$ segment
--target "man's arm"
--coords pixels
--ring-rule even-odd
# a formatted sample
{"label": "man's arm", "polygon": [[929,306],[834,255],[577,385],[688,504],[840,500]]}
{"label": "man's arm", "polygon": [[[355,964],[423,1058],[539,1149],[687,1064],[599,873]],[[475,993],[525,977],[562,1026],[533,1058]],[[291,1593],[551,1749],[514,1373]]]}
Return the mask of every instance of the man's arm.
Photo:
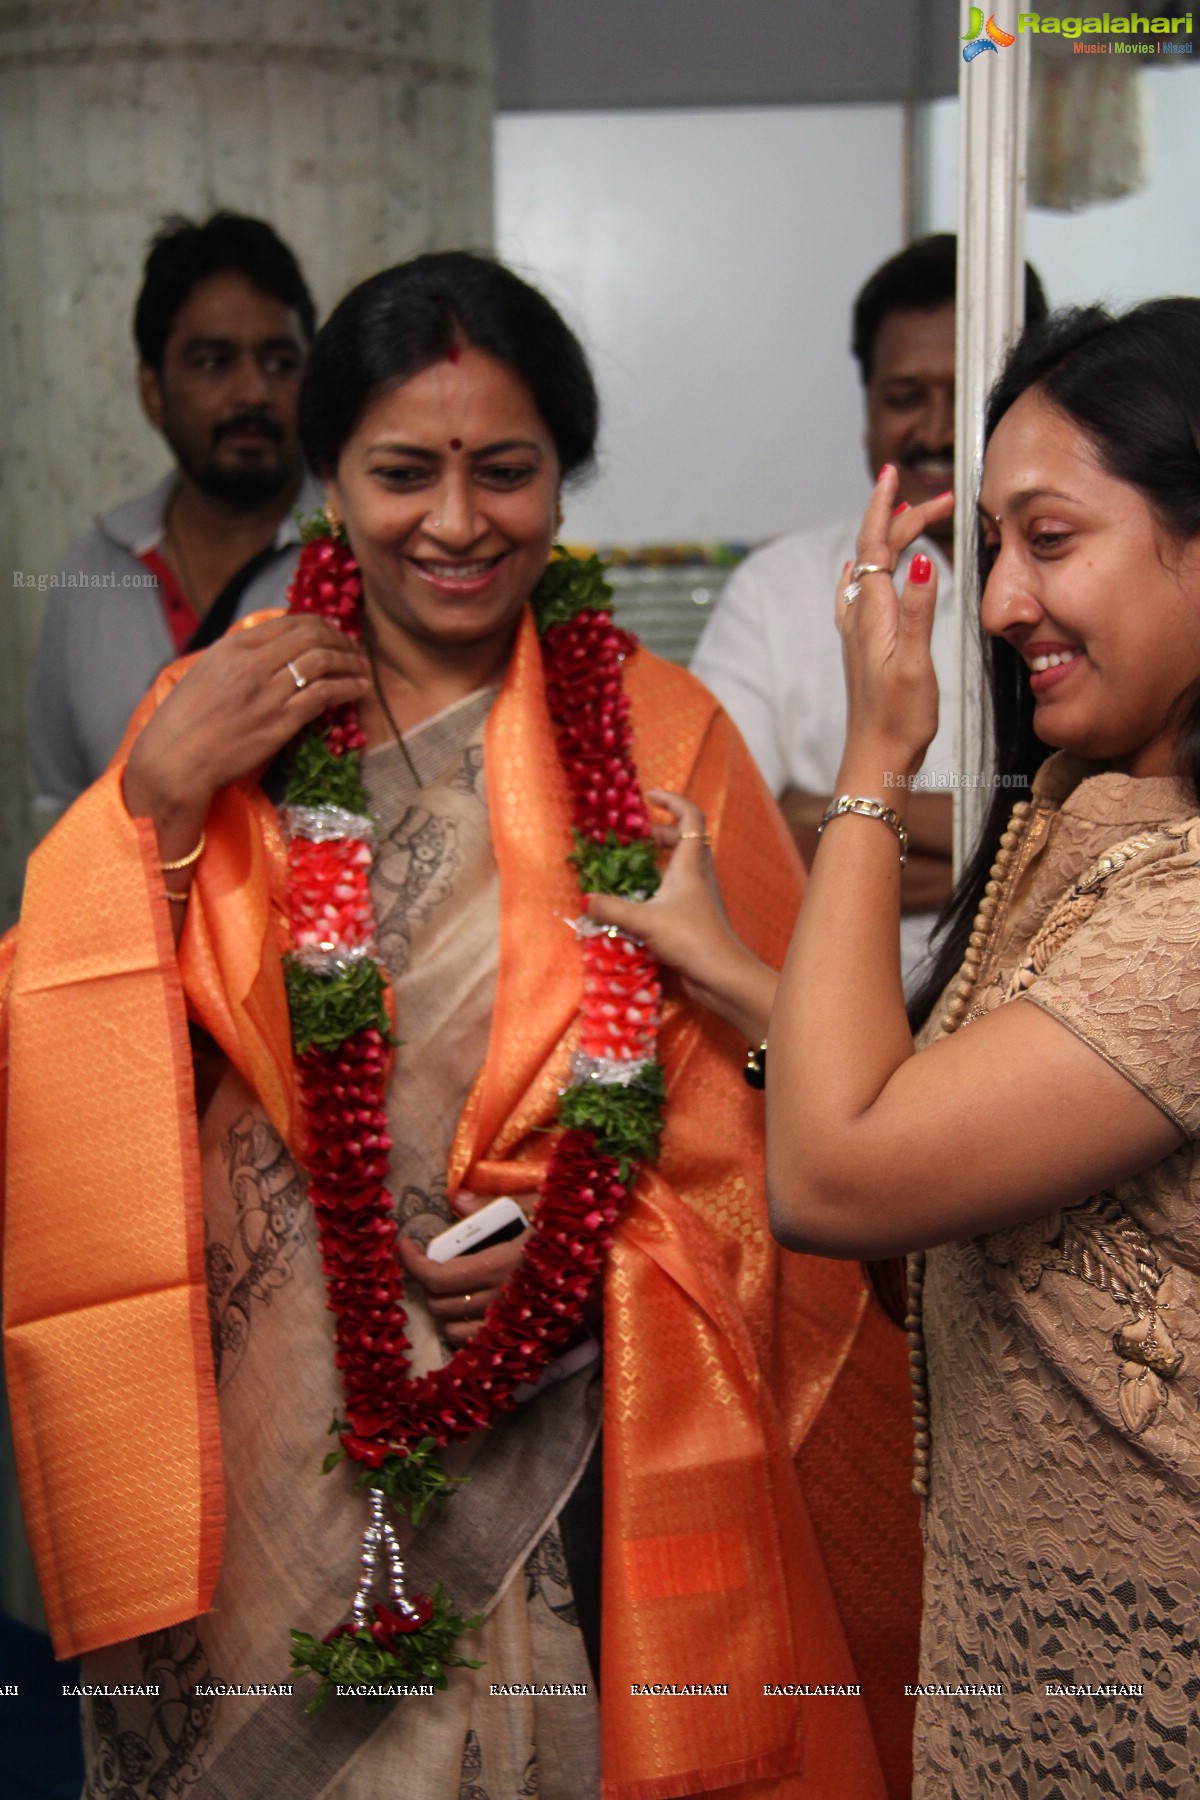
{"label": "man's arm", "polygon": [[[909,855],[901,877],[901,912],[923,912],[941,910],[952,889],[952,851],[953,801],[949,795],[916,792],[909,797],[906,821],[909,833]],[[810,867],[817,848],[817,829],[832,796],[817,796],[789,786],[780,796],[779,805],[803,859]]]}

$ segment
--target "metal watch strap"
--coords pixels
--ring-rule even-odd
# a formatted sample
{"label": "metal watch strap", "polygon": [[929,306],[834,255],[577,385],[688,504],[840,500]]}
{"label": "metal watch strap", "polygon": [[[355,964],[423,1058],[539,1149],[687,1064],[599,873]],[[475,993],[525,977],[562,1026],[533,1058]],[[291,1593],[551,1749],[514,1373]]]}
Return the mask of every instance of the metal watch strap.
{"label": "metal watch strap", "polygon": [[900,867],[904,867],[907,857],[909,839],[907,829],[899,814],[884,802],[875,798],[842,794],[833,799],[825,811],[817,830],[818,838],[831,820],[841,815],[848,814],[874,819],[887,825],[897,837],[900,849]]}

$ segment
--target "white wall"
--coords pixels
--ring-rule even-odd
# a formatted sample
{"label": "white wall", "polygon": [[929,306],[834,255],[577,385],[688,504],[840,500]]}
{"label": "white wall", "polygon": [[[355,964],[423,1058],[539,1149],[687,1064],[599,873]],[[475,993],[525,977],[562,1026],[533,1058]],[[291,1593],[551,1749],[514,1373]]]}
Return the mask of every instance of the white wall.
{"label": "white wall", "polygon": [[[902,242],[903,109],[889,104],[828,107],[502,114],[495,134],[498,251],[547,289],[584,336],[599,378],[605,411],[601,476],[569,501],[566,533],[576,541],[629,544],[685,540],[754,541],[791,526],[855,514],[864,492],[860,390],[847,345],[850,304],[863,278]],[[1031,210],[1026,244],[1054,304],[1101,299],[1120,306],[1163,292],[1200,292],[1200,71],[1144,70],[1151,135],[1151,184],[1143,193],[1072,215]],[[929,107],[928,187],[920,206],[926,229],[955,229],[958,101]]]}
{"label": "white wall", "polygon": [[[1101,303],[1123,307],[1151,297],[1174,293],[1200,295],[1200,70],[1173,68],[1142,69],[1149,137],[1149,184],[1141,192],[1072,214],[1030,208],[1026,223],[1026,253],[1041,274],[1051,305]],[[957,165],[958,101],[935,101],[929,109],[930,153],[927,217],[929,230],[955,230],[957,215]]]}
{"label": "white wall", "polygon": [[855,514],[864,491],[860,389],[848,347],[850,302],[866,274],[902,243],[902,108],[892,105],[831,107],[519,114],[499,117],[496,136],[496,238],[499,254],[546,289],[583,336],[596,368],[605,412],[601,474],[569,500],[566,532],[575,541],[630,544],[670,541],[754,541],[796,524]]}

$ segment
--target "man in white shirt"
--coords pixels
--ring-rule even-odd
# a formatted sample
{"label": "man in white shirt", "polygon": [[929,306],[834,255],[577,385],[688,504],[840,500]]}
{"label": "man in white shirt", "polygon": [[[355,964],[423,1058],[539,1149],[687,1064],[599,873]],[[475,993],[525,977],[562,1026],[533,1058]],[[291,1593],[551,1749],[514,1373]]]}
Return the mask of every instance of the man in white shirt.
{"label": "man in white shirt", "polygon": [[[843,565],[854,558],[858,520],[783,535],[745,559],[728,582],[699,643],[691,669],[726,705],[778,800],[805,860],[812,861],[817,826],[832,794],[845,736],[846,706],[834,601]],[[866,450],[872,476],[889,461],[899,469],[899,502],[915,506],[952,486],[954,450],[956,242],[951,234],[937,234],[910,245],[873,274],[854,302],[852,345],[864,382]],[[935,917],[950,893],[953,786],[960,680],[952,556],[952,520],[947,520],[914,546],[932,557],[939,586],[931,649],[941,688],[940,725],[922,771],[924,790],[913,795],[907,817],[911,848],[902,880],[902,960],[907,988],[923,960]],[[1046,304],[1038,277],[1026,266],[1026,313],[1029,323],[1045,316]]]}

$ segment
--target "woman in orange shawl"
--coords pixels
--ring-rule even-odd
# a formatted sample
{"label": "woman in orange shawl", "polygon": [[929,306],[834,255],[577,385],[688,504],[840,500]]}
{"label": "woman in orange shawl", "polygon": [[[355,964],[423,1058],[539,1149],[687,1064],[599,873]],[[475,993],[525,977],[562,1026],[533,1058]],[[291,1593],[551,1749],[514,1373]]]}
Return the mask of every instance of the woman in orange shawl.
{"label": "woman in orange shawl", "polygon": [[[529,1271],[519,1242],[440,1266],[423,1254],[430,1236],[498,1193],[533,1199],[551,1165],[559,1095],[577,1077],[584,956],[569,927],[582,907],[567,857],[580,815],[529,602],[550,558],[560,484],[591,457],[595,395],[580,348],[542,296],[482,258],[421,257],[354,290],[318,337],[302,400],[306,447],[350,542],[328,567],[360,582],[366,660],[356,642],[310,611],[256,623],[163,674],[106,777],[75,806],[31,861],[19,943],[7,945],[6,1353],[26,1515],[57,1649],[83,1655],[90,1792],[361,1797],[540,1794],[862,1797],[903,1792],[916,1565],[904,1488],[904,1393],[897,1343],[851,1269],[780,1255],[763,1229],[759,1100],[739,1080],[735,1037],[668,990],[656,1030],[666,1098],[660,1155],[629,1192],[603,1280],[602,1370],[581,1330],[565,1377],[444,1452],[447,1472],[470,1480],[416,1531],[385,1510],[403,1545],[410,1595],[443,1581],[465,1624],[445,1688],[371,1706],[339,1694],[313,1719],[288,1686],[287,1626],[337,1640],[356,1581],[363,1505],[352,1460],[319,1475],[329,1414],[347,1418],[314,1218],[297,1159],[314,1160],[312,1087],[297,1083],[281,955],[303,943],[295,839],[319,863],[323,838],[291,814],[291,878],[271,764],[315,720],[361,720],[364,782],[378,831],[369,906],[400,1039],[386,1090],[386,1139],[366,1113],[360,1135],[387,1147],[412,1364],[429,1371],[494,1323]],[[763,957],[778,961],[795,911],[801,872],[738,737],[713,700],[687,676],[639,651],[621,673],[640,778],[703,806],[733,921]],[[395,1584],[362,1637],[397,1644],[423,1611]],[[637,837],[638,803],[627,801],[602,840]],[[349,917],[360,897],[344,867],[332,902]],[[356,1141],[332,1147],[364,1167],[374,1153]],[[590,1586],[604,1623],[597,1669]],[[363,1439],[341,1434],[369,1478]],[[339,1366],[355,1361],[337,1324]]]}

